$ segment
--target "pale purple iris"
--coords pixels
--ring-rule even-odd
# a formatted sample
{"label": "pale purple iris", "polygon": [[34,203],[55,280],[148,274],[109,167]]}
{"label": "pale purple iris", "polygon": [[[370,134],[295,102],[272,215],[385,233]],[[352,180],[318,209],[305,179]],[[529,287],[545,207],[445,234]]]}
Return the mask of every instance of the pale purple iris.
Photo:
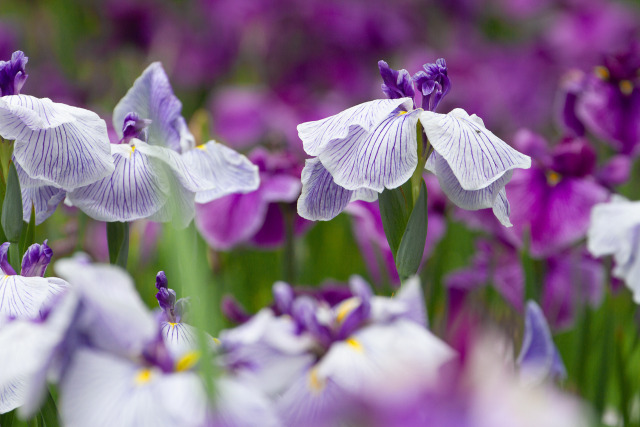
{"label": "pale purple iris", "polygon": [[[419,280],[415,278],[408,280],[394,298],[374,297],[368,284],[358,277],[353,277],[350,282],[352,296],[333,305],[311,295],[297,295],[289,285],[281,282],[274,285],[275,308],[264,309],[242,325],[221,334],[221,345],[224,363],[239,377],[274,396],[279,413],[285,425],[336,425],[344,417],[349,403],[363,397],[373,398],[381,387],[390,399],[411,391],[433,379],[442,364],[454,357],[452,350],[426,329],[426,317]],[[394,385],[388,382],[393,377]]]}
{"label": "pale purple iris", "polygon": [[508,186],[509,196],[513,203],[511,219],[514,225],[510,239],[519,245],[528,234],[530,253],[536,257],[550,255],[567,247],[585,236],[589,223],[589,212],[594,205],[604,202],[609,197],[609,191],[596,180],[596,155],[594,150],[585,139],[565,139],[551,149],[543,138],[528,131],[521,131],[514,138],[515,147],[536,159],[533,168],[516,173]]}
{"label": "pale purple iris", "polygon": [[217,249],[226,250],[240,244],[249,244],[261,247],[274,247],[282,244],[285,240],[287,221],[292,221],[293,230],[297,235],[303,232],[312,224],[297,215],[292,204],[300,194],[300,170],[297,159],[286,153],[272,154],[259,147],[250,154],[249,158],[260,170],[260,185],[257,190],[243,194],[233,194],[208,203],[196,205],[196,226],[210,246]]}
{"label": "pale purple iris", "polygon": [[[412,94],[407,85],[406,72],[391,70],[384,62],[379,65],[384,79],[384,89],[394,98],[363,103],[323,120],[300,124],[297,129],[306,153],[315,157],[307,161],[302,174],[303,190],[298,202],[298,211],[302,217],[313,220],[328,220],[336,216],[353,200],[373,201],[385,188],[392,189],[404,184],[413,174],[418,165],[417,126],[419,119],[432,151],[425,168],[435,173],[445,194],[457,205],[465,209],[474,210],[491,207],[503,224],[509,226],[509,205],[503,188],[511,177],[513,169],[530,167],[530,158],[514,150],[484,127],[482,120],[475,115],[469,116],[463,109],[455,109],[448,114],[439,114],[429,110],[415,109],[413,97],[396,98],[401,94]],[[429,108],[435,108],[450,87],[444,61],[424,66],[427,72],[414,76]]]}
{"label": "pale purple iris", "polygon": [[109,176],[95,183],[75,190],[67,195],[70,202],[95,219],[106,221],[131,221],[145,217],[160,222],[175,220],[179,225],[186,226],[194,217],[194,202],[207,202],[231,193],[253,191],[258,185],[257,168],[242,155],[214,141],[197,146],[181,114],[182,104],[174,95],[167,76],[160,63],[153,63],[145,70],[125,96],[115,107],[113,116],[114,126],[121,140],[119,144],[111,144],[111,154],[116,170]]}
{"label": "pale purple iris", "polygon": [[90,111],[54,102],[47,98],[40,99],[26,95],[20,95],[20,91],[26,80],[25,66],[28,58],[21,52],[16,51],[9,62],[0,61],[0,136],[7,141],[15,141],[13,152],[13,161],[17,170],[22,191],[24,220],[28,221],[31,215],[32,205],[35,210],[37,225],[51,215],[57,206],[65,198],[65,192],[90,184],[110,174],[114,168],[109,153],[109,141],[105,122],[94,113]]}

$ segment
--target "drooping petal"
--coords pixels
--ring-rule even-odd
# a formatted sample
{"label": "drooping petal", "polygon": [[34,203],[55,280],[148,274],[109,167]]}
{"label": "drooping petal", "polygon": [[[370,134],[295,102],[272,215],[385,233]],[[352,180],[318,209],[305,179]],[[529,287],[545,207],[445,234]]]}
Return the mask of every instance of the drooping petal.
{"label": "drooping petal", "polygon": [[417,142],[416,125],[422,110],[415,110],[407,112],[403,107],[393,111],[382,120],[369,132],[358,138],[347,138],[331,140],[322,151],[318,157],[324,166],[334,178],[335,183],[349,190],[356,190],[364,187],[381,193],[386,188],[395,188],[401,185],[409,179],[417,167]]}
{"label": "drooping petal", "polygon": [[488,186],[478,190],[467,190],[463,189],[456,176],[445,159],[441,157],[438,153],[435,152],[429,157],[434,159],[436,173],[441,187],[443,191],[452,202],[462,209],[471,210],[475,210],[487,208],[493,208],[494,213],[501,223],[507,227],[511,226],[509,219],[510,208],[506,196],[504,187],[511,178],[513,172],[509,169],[495,181]]}
{"label": "drooping petal", "polygon": [[246,193],[257,189],[260,182],[257,166],[250,162],[246,157],[231,149],[214,141],[209,141],[208,143],[185,152],[182,156],[185,163],[192,173],[202,175],[214,185],[212,188],[196,193],[196,203],[205,203],[231,193]]}
{"label": "drooping petal", "polygon": [[105,122],[94,113],[90,111],[54,102],[46,98],[40,99],[25,95],[15,95],[0,98],[0,135],[6,140],[15,140],[14,155],[16,161],[30,177],[67,190],[71,190],[94,182],[110,174],[113,169],[106,126]]}
{"label": "drooping petal", "polygon": [[545,378],[554,377],[562,379],[566,377],[566,370],[562,362],[557,349],[553,341],[550,330],[541,308],[533,301],[528,301],[526,308],[525,327],[522,348],[517,360],[521,374],[527,382],[538,383],[542,382]]}
{"label": "drooping petal", "polygon": [[204,425],[207,413],[206,396],[202,383],[195,372],[181,372],[166,374],[156,368],[148,368],[125,359],[118,358],[108,353],[82,349],[77,351],[67,372],[60,384],[60,414],[64,425],[71,426],[167,426],[183,426],[194,427]]}
{"label": "drooping petal", "polygon": [[6,413],[23,405],[26,401],[27,396],[25,388],[25,383],[23,379],[19,379],[6,385],[0,385],[0,414]]}
{"label": "drooping petal", "polygon": [[146,155],[139,150],[126,145],[112,145],[112,150],[115,167],[113,174],[93,184],[75,190],[67,195],[69,200],[76,206],[92,218],[103,221],[118,221],[127,222],[143,218],[147,218],[159,211],[166,203],[169,196],[170,184],[166,169],[159,161]]}
{"label": "drooping petal", "polygon": [[360,189],[356,191],[348,190],[336,184],[332,176],[322,164],[319,158],[307,159],[302,174],[302,192],[298,200],[298,214],[302,217],[311,220],[329,220],[341,213],[351,201],[359,200],[372,201],[377,200],[377,192],[367,189]]}
{"label": "drooping petal", "polygon": [[50,299],[64,291],[68,287],[68,283],[62,280],[54,278],[30,277],[25,277],[17,275],[4,275],[0,280],[0,315],[24,319],[34,319],[38,317],[46,304]]}
{"label": "drooping petal", "polygon": [[399,106],[404,105],[406,110],[412,109],[413,103],[412,98],[400,98],[369,101],[350,108],[333,116],[317,121],[303,123],[297,126],[299,136],[303,143],[304,150],[311,156],[318,156],[331,142],[345,140],[355,144]]}
{"label": "drooping petal", "polygon": [[32,207],[35,211],[35,221],[37,226],[42,223],[54,213],[57,207],[65,198],[67,194],[65,190],[51,186],[43,186],[39,187],[33,187],[21,188],[23,211],[23,218],[26,222],[30,221]]}
{"label": "drooping petal", "polygon": [[195,147],[194,137],[189,132],[185,122],[181,115],[182,104],[174,95],[168,78],[160,62],[154,62],[148,66],[142,74],[136,80],[125,96],[121,99],[114,109],[113,118],[114,127],[121,139],[124,120],[128,113],[137,113],[140,118],[153,120],[148,129],[148,144],[157,145],[169,148],[178,152],[182,152]]}
{"label": "drooping petal", "polygon": [[458,108],[447,114],[439,114],[428,111],[422,112],[420,119],[426,134],[433,148],[449,165],[463,190],[479,190],[487,187],[515,168],[529,168],[531,164],[531,159],[515,150],[484,127],[482,120],[476,115],[469,116],[464,110]]}

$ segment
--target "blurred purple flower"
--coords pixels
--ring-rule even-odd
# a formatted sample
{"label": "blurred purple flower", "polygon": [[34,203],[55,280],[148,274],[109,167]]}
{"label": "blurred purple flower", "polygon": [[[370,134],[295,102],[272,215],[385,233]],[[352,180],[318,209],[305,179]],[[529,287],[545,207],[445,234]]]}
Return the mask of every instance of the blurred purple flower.
{"label": "blurred purple flower", "polygon": [[28,77],[25,70],[28,59],[22,51],[17,51],[12,54],[11,60],[7,61],[0,61],[0,96],[19,95],[22,88]]}
{"label": "blurred purple flower", "polygon": [[272,154],[259,147],[251,153],[249,158],[260,170],[260,187],[255,191],[244,194],[233,194],[205,204],[196,204],[196,226],[211,247],[225,251],[239,244],[248,243],[261,247],[274,247],[282,244],[285,239],[286,219],[283,209],[290,209],[295,233],[302,233],[310,226],[309,222],[299,217],[291,206],[300,193],[300,170],[297,159],[288,153]]}

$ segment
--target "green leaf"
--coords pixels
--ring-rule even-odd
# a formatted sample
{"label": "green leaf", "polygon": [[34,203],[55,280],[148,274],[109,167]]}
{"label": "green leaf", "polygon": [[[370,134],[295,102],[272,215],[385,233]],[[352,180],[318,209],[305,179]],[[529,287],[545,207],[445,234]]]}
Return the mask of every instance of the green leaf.
{"label": "green leaf", "polygon": [[15,415],[15,411],[11,411],[11,412],[0,414],[0,426],[5,427],[12,427],[14,423]]}
{"label": "green leaf", "polygon": [[110,263],[126,269],[129,249],[129,224],[125,222],[107,222],[107,238],[109,253]]}
{"label": "green leaf", "polygon": [[18,244],[23,225],[22,197],[18,177],[15,167],[12,162],[9,167],[8,179],[6,193],[2,208],[1,224],[8,241],[12,243]]}
{"label": "green leaf", "polygon": [[411,188],[411,182],[408,181],[400,187],[393,189],[385,189],[379,196],[379,203],[382,222],[386,237],[393,254],[395,258],[399,248],[413,208],[413,204]]}
{"label": "green leaf", "polygon": [[60,425],[57,407],[54,399],[50,392],[48,392],[46,401],[40,411],[40,416],[42,421],[44,421],[44,426],[49,427],[59,427]]}
{"label": "green leaf", "polygon": [[35,226],[36,228],[35,219],[36,221],[35,214],[35,210],[32,204],[30,220],[26,228],[24,228],[21,234],[20,241],[20,253],[25,253],[28,247],[34,243],[35,243]]}
{"label": "green leaf", "polygon": [[408,221],[401,240],[395,259],[399,275],[403,279],[415,274],[419,268],[422,258],[426,241],[428,220],[427,207],[427,189],[423,180],[419,194]]}

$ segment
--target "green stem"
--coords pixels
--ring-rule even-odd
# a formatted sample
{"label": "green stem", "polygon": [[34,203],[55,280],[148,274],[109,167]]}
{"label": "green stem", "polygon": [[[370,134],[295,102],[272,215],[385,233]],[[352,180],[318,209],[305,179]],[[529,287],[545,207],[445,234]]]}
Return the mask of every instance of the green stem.
{"label": "green stem", "polygon": [[295,235],[294,231],[295,223],[295,213],[291,206],[286,204],[281,204],[280,208],[283,214],[285,226],[285,244],[283,258],[283,277],[286,282],[291,284],[295,284]]}
{"label": "green stem", "polygon": [[107,222],[107,237],[109,253],[110,263],[126,269],[129,249],[129,223],[125,222]]}

